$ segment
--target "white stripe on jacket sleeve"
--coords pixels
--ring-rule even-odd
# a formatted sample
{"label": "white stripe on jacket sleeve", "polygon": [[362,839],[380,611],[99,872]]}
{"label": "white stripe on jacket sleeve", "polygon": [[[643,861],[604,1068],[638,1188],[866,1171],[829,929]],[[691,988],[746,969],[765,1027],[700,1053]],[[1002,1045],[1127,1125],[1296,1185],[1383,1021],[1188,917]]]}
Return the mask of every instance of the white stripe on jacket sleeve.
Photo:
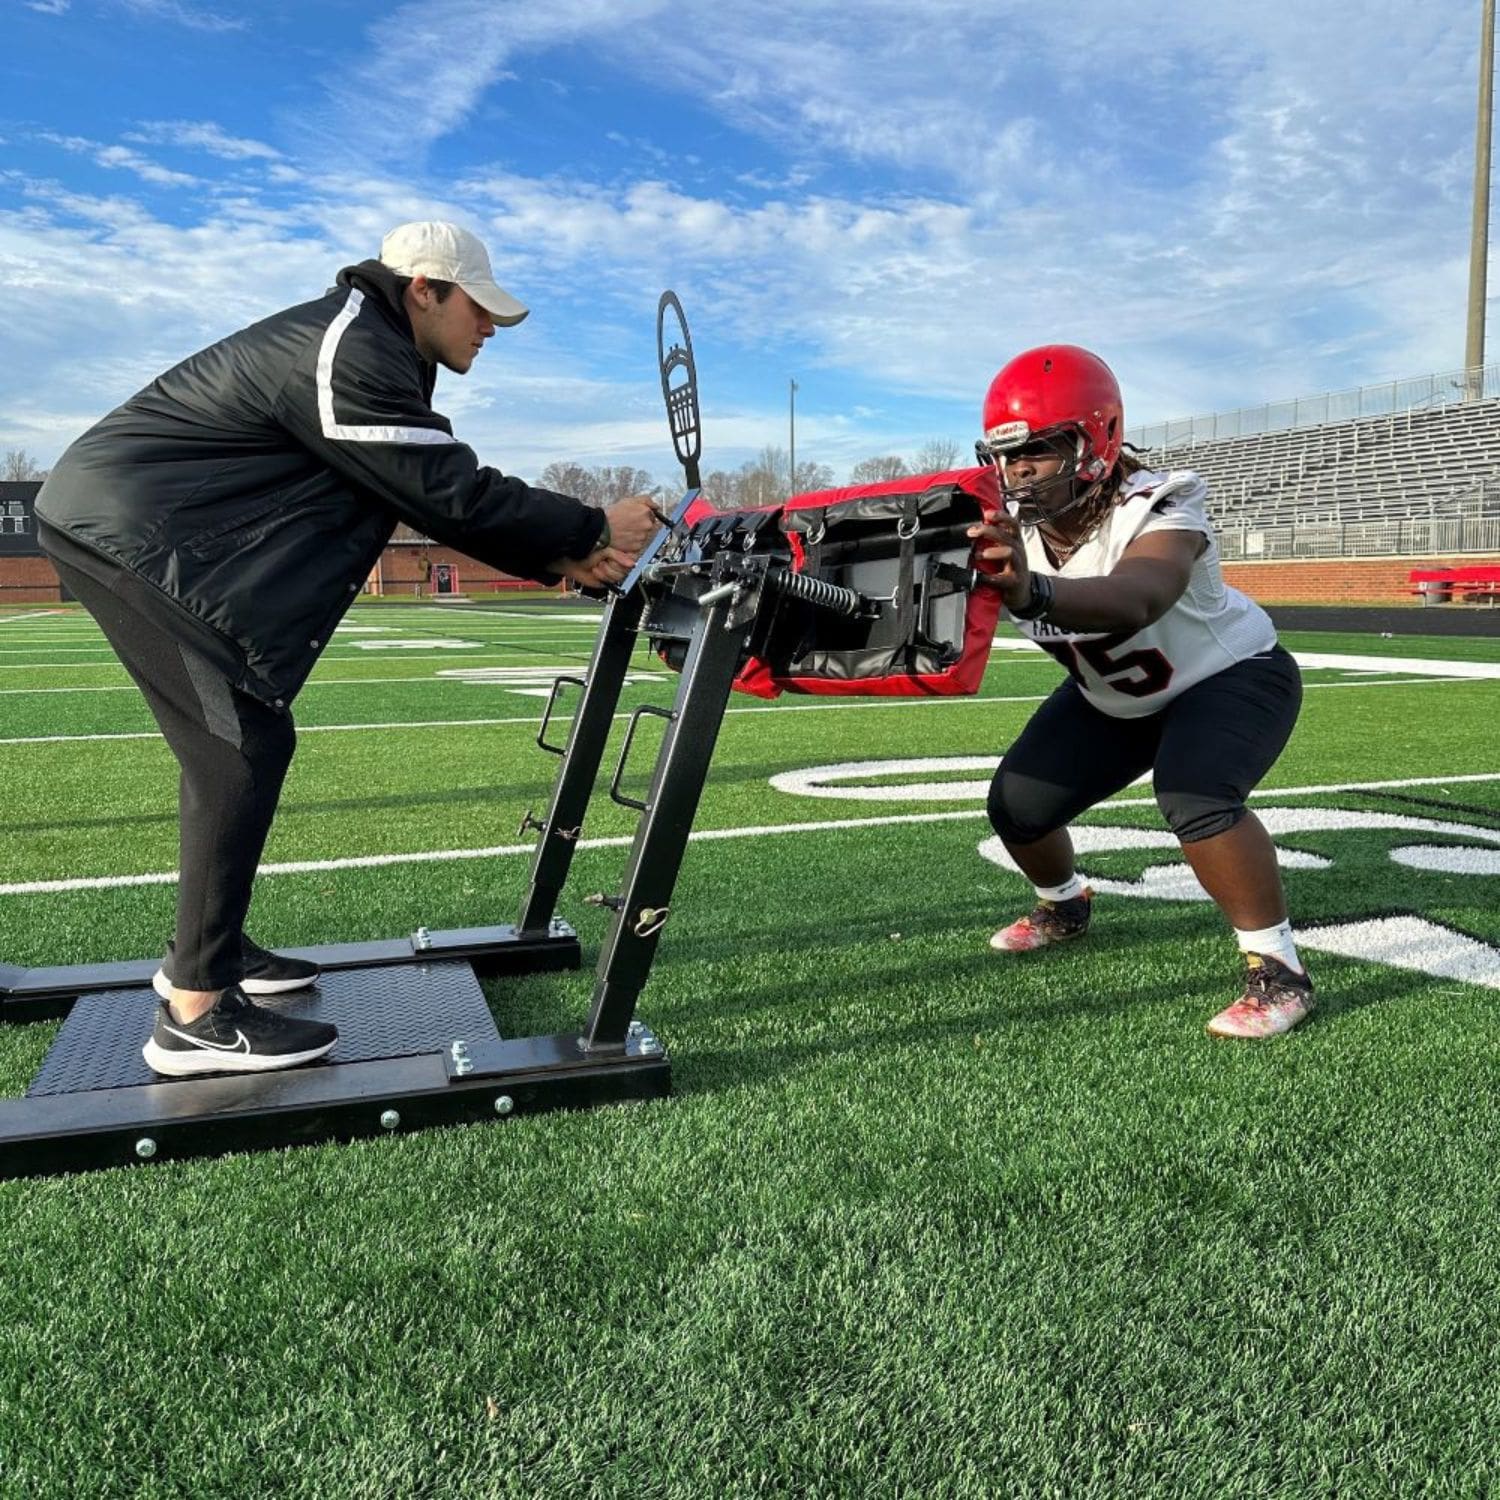
{"label": "white stripe on jacket sleeve", "polygon": [[345,304],[326,330],[320,347],[316,375],[319,416],[323,435],[330,440],[368,442],[433,444],[452,444],[458,440],[440,428],[339,424],[334,417],[332,378],[335,355],[344,333],[362,309],[363,295],[358,289],[351,289]]}

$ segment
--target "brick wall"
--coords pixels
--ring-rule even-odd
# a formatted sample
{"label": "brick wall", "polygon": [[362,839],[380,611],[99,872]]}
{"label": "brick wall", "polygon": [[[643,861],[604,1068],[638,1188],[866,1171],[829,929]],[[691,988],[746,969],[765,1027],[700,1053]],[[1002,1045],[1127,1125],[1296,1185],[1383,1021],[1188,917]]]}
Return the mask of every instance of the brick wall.
{"label": "brick wall", "polygon": [[[59,581],[50,561],[44,557],[0,558],[0,605],[24,603],[55,603],[59,601]],[[480,563],[452,549],[434,546],[426,550],[433,563],[447,562],[457,568],[460,592],[481,597],[494,592],[493,585],[498,582],[516,583],[512,576]],[[413,594],[420,577],[421,548],[406,547],[387,547],[381,561],[382,591],[386,594]]]}
{"label": "brick wall", "polygon": [[0,605],[23,603],[57,603],[60,597],[58,577],[49,560],[39,557],[0,557]]}
{"label": "brick wall", "polygon": [[421,578],[421,559],[424,554],[430,558],[435,568],[440,563],[450,563],[457,571],[459,592],[477,598],[494,593],[496,583],[516,584],[517,580],[512,576],[479,562],[453,549],[434,545],[425,548],[408,544],[388,546],[381,556],[381,587],[384,594],[413,594]]}
{"label": "brick wall", "polygon": [[[1319,560],[1225,563],[1223,569],[1226,581],[1262,604],[1314,604],[1383,605],[1419,603],[1409,591],[1408,573],[1415,568],[1472,565],[1500,566],[1500,557],[1465,556],[1446,558],[1398,558],[1371,560]],[[58,577],[46,558],[0,558],[0,604],[58,602]],[[447,561],[457,567],[461,592],[481,596],[492,591],[490,585],[510,577],[448,548],[434,546],[427,550],[434,564]],[[412,594],[419,579],[421,548],[387,547],[382,559],[383,590],[388,594]]]}
{"label": "brick wall", "polygon": [[1458,557],[1415,557],[1363,560],[1318,560],[1224,563],[1223,574],[1228,583],[1262,604],[1339,604],[1349,606],[1371,605],[1420,604],[1411,591],[1408,575],[1413,569],[1479,565],[1500,566],[1500,557],[1465,555]]}

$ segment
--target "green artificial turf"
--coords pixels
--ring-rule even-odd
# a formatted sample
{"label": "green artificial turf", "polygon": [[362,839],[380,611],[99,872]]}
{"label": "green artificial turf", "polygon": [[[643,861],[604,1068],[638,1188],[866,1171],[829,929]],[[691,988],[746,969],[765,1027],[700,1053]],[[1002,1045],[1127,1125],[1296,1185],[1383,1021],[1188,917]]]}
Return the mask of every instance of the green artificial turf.
{"label": "green artificial turf", "polygon": [[[932,801],[822,800],[773,790],[772,774],[851,761],[999,754],[1058,677],[1049,659],[999,651],[978,702],[875,705],[733,700],[696,827],[783,831],[692,844],[642,1011],[673,1053],[672,1099],[381,1140],[0,1185],[0,1495],[976,1495],[1124,1496],[1487,1495],[1500,1483],[1493,1351],[1500,1339],[1500,991],[1307,948],[1322,1005],[1306,1027],[1267,1046],[1213,1043],[1202,1026],[1239,988],[1233,941],[1209,903],[1101,896],[1087,942],[1015,962],[990,953],[987,934],[1030,904],[1023,881],[981,858],[982,803],[959,786]],[[535,606],[361,608],[299,701],[302,740],[268,862],[514,847],[521,812],[545,806],[555,762],[534,747],[541,698],[432,675],[458,665],[579,667],[593,642],[587,608]],[[1401,679],[1311,668],[1302,723],[1256,806],[1347,809],[1500,831],[1500,783],[1494,748],[1500,683]],[[175,768],[152,738],[1,744],[0,884],[173,870]],[[252,923],[261,941],[298,944],[512,919],[526,890],[527,857],[500,856],[262,877]],[[1360,828],[1290,832],[1277,842],[1331,864],[1285,874],[1299,927],[1413,914],[1500,948],[1500,876],[1414,870],[1390,859],[1397,845],[1474,845],[1474,835]],[[152,954],[171,928],[172,886],[0,895],[0,961],[36,964]],[[562,905],[584,940],[585,971],[489,985],[502,1031],[552,1031],[581,1020],[606,919],[578,896],[617,888],[626,850],[583,847]],[[50,614],[0,628],[0,688],[118,683],[109,664],[32,667],[98,649],[83,617]],[[0,739],[141,733],[150,725],[133,692],[0,695]],[[1293,636],[1297,650],[1492,662],[1493,642]],[[22,1094],[56,1025],[0,1030],[0,1093]],[[1091,877],[1128,882],[1177,853],[1133,848],[1085,857]],[[1157,828],[1148,789],[1136,787],[1085,823]],[[643,654],[621,706],[668,701],[676,682]],[[600,798],[584,837],[627,836],[634,819]],[[387,629],[396,639],[471,641],[472,647],[355,649]],[[984,781],[973,772],[913,773],[919,781]],[[359,729],[462,718],[506,723]]]}

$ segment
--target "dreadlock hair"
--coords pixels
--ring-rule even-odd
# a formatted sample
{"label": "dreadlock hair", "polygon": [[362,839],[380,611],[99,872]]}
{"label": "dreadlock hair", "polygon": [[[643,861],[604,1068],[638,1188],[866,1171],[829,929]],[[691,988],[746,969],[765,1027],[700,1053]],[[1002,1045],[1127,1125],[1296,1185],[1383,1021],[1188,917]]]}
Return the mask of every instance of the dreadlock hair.
{"label": "dreadlock hair", "polygon": [[1115,503],[1121,490],[1127,480],[1148,467],[1135,448],[1128,444],[1122,444],[1114,466],[1105,483],[1109,486],[1111,503]]}
{"label": "dreadlock hair", "polygon": [[1114,465],[1106,476],[1093,485],[1094,495],[1082,506],[1082,513],[1087,523],[1070,550],[1079,548],[1098,531],[1113,508],[1119,503],[1125,485],[1130,478],[1149,467],[1132,446],[1123,443]]}

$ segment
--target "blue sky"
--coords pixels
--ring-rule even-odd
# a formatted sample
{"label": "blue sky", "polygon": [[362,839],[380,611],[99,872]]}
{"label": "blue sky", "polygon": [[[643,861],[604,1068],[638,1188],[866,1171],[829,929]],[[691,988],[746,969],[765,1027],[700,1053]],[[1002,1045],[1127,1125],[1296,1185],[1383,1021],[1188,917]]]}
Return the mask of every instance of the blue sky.
{"label": "blue sky", "polygon": [[551,459],[633,464],[676,477],[655,370],[654,309],[662,287],[677,288],[692,324],[704,399],[705,467],[731,467],[787,434],[787,378],[798,378],[798,451],[844,474],[855,460],[943,437],[970,442],[987,380],[1014,351],[1055,338],[1096,348],[1121,375],[1129,425],[1460,366],[1462,361],[1479,1],[1321,0],[1207,8],[1198,0],[1058,0],[1049,7],[1009,0],[743,0],[424,0],[414,5],[345,0],[0,0],[0,279],[10,311],[0,335],[0,450],[22,446],[45,464],[92,421],[178,358],[257,317],[320,293],[340,266],[376,253],[383,230],[410,217],[454,217],[486,239],[501,282],[534,309],[528,322],[497,335],[467,378],[442,376],[436,401],[487,462],[532,477]]}

